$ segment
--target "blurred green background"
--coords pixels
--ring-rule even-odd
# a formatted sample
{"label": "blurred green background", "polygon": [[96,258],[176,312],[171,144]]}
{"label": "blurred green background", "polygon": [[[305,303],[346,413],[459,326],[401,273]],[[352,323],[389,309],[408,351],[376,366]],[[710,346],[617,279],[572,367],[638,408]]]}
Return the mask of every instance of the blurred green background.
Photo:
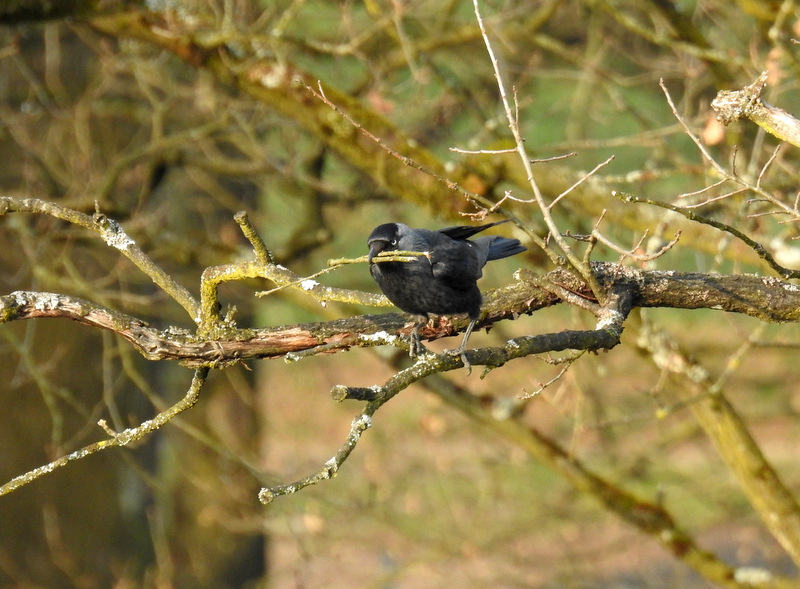
{"label": "blurred green background", "polygon": [[[428,161],[469,189],[497,202],[508,189],[520,200],[531,197],[515,155],[455,153],[450,148],[496,150],[512,147],[489,58],[470,1],[196,0],[144,18],[161,41],[136,40],[132,31],[100,20],[0,23],[0,189],[4,195],[45,199],[89,213],[98,209],[121,224],[138,245],[196,295],[203,268],[252,256],[232,216],[245,209],[279,263],[304,276],[322,269],[329,258],[362,256],[372,227],[391,220],[429,228],[468,223],[460,213],[476,211],[460,196],[403,165],[379,150],[351,153],[329,138],[338,133],[354,146],[372,144],[339,115],[288,81],[271,94],[255,95],[247,85],[248,74],[296,71],[353,100],[340,107],[402,154]],[[381,384],[408,361],[400,350],[356,349],[294,362],[260,361],[213,372],[197,406],[136,446],[97,454],[0,498],[0,585],[12,587],[708,587],[702,577],[526,451],[445,402],[425,380],[384,406],[337,478],[263,507],[256,498],[261,484],[293,481],[317,470],[340,446],[360,406],[330,401],[331,386]],[[522,133],[533,158],[576,155],[533,166],[548,201],[611,155],[615,159],[554,209],[561,230],[588,234],[606,208],[600,231],[624,248],[633,248],[644,233],[668,241],[681,228],[680,244],[647,268],[707,272],[766,272],[754,254],[726,235],[643,206],[623,205],[610,194],[613,189],[680,204],[723,195],[725,186],[685,198],[719,180],[674,118],[658,82],[662,78],[678,108],[720,162],[755,180],[779,143],[749,123],[718,127],[708,104],[718,90],[749,85],[763,69],[771,72],[766,99],[795,114],[800,112],[795,2],[494,1],[480,3],[507,88],[514,90]],[[615,350],[581,357],[560,379],[525,403],[518,400],[561,372],[550,357],[520,359],[481,377],[461,371],[444,376],[487,407],[543,434],[597,475],[666,508],[697,543],[734,567],[762,567],[776,574],[797,576],[796,566],[766,529],[678,393],[686,384],[662,372],[638,349],[633,326]],[[64,321],[36,320],[0,326],[0,478],[2,482],[103,437],[99,418],[118,430],[134,426],[185,395],[192,372],[177,365],[147,362],[118,337]],[[798,328],[713,312],[657,309],[636,316],[668,332],[714,378],[725,375],[724,391],[789,489],[800,488]],[[182,309],[94,235],[51,218],[17,214],[0,217],[0,294],[26,290],[65,292],[142,318],[158,327],[193,325]],[[284,325],[386,311],[317,301],[291,289],[257,300],[252,293],[274,285],[254,280],[221,288],[223,304],[236,305],[239,326]],[[755,216],[770,209],[744,194],[708,204],[701,212],[738,228],[790,261],[797,254],[795,217]],[[593,316],[563,305],[499,324],[469,341],[475,347],[521,335],[593,328]],[[762,179],[764,188],[792,206],[800,174],[796,148],[785,146]],[[481,284],[483,291],[510,283],[517,268],[550,271],[545,257],[532,246],[528,254],[491,264]],[[377,292],[365,266],[355,264],[325,275],[324,284]],[[175,38],[209,48],[205,64],[182,60]],[[531,203],[509,206],[529,226],[541,232],[540,215]],[[598,246],[594,258],[616,261],[618,254]],[[225,64],[241,78],[219,74]]]}

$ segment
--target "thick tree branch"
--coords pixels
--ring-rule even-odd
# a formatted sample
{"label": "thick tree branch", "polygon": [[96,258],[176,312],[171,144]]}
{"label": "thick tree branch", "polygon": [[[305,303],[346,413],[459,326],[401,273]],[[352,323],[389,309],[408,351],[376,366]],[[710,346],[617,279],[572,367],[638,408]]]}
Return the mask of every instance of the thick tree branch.
{"label": "thick tree branch", "polygon": [[[269,48],[255,40],[245,45],[236,33],[209,36],[197,22],[182,23],[174,18],[168,19],[157,13],[126,13],[93,19],[90,25],[100,32],[119,38],[133,38],[168,50],[196,67],[201,66],[214,74],[221,83],[250,95],[291,120],[338,153],[348,163],[360,169],[383,188],[442,216],[451,216],[468,208],[468,202],[433,176],[422,173],[389,154],[378,144],[361,134],[345,121],[331,114],[329,107],[311,94],[307,89],[318,85],[317,79],[285,60],[269,61],[262,57]],[[372,109],[366,108],[356,99],[327,85],[324,92],[329,100],[351,114],[360,124],[389,145],[395,146],[403,155],[442,178],[446,176],[455,184],[466,186],[481,186],[474,192],[482,192],[486,185],[472,173],[462,168],[447,174],[441,161]]]}
{"label": "thick tree branch", "polygon": [[642,321],[636,341],[638,346],[649,354],[652,360],[659,368],[681,380],[683,384],[675,388],[681,400],[689,406],[731,472],[735,475],[748,498],[766,526],[796,563],[800,563],[800,505],[765,457],[750,433],[744,421],[727,398],[721,385],[715,381],[704,367],[691,360],[665,332],[656,329]]}
{"label": "thick tree branch", "polygon": [[[401,343],[395,336],[406,334],[413,328],[414,320],[403,314],[366,315],[324,322],[246,329],[229,328],[224,339],[199,338],[187,330],[173,327],[160,331],[137,318],[105,308],[88,301],[60,294],[19,291],[0,297],[0,323],[41,317],[64,318],[115,332],[135,346],[149,360],[177,360],[188,366],[219,365],[251,358],[275,358],[301,352],[334,352],[350,348]],[[628,292],[631,307],[665,307],[685,309],[713,309],[753,316],[768,322],[800,322],[800,286],[775,278],[746,275],[721,275],[642,270],[609,263],[595,263],[592,268],[608,292]],[[489,327],[497,321],[516,317],[565,301],[549,291],[540,288],[543,278],[522,270],[516,283],[487,293],[479,327]],[[557,349],[605,348],[609,342],[600,337],[596,330],[589,330],[594,343],[586,342],[574,332],[553,333],[546,347],[537,344],[536,353]],[[455,335],[468,324],[466,317],[443,317],[423,328],[422,337],[429,340]],[[546,280],[577,297],[591,297],[587,284],[565,271],[557,270],[546,275]],[[477,364],[491,364],[491,357],[475,358]]]}
{"label": "thick tree branch", "polygon": [[128,236],[119,223],[98,211],[92,216],[45,200],[33,198],[19,198],[0,196],[0,216],[11,213],[32,213],[48,215],[87,229],[100,235],[107,245],[116,249],[136,266],[166,293],[182,306],[194,321],[199,321],[199,304],[187,289],[178,283],[164,270],[159,266]]}

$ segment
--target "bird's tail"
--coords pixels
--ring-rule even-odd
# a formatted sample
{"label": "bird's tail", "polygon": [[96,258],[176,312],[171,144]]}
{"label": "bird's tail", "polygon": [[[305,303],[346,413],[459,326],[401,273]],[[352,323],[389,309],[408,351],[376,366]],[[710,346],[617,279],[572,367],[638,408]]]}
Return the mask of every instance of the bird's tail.
{"label": "bird's tail", "polygon": [[487,261],[495,260],[504,258],[526,251],[527,248],[521,244],[520,240],[498,236],[485,236],[474,239],[475,242],[482,242],[481,244],[487,253]]}

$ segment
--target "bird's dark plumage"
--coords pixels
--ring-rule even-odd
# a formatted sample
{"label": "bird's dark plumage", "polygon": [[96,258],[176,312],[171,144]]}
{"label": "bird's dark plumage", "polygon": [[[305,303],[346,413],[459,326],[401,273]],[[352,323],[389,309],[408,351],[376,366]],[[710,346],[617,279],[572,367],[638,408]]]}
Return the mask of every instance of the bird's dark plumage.
{"label": "bird's dark plumage", "polygon": [[[472,240],[467,239],[506,220],[479,226],[457,226],[439,230],[413,229],[401,223],[388,223],[376,227],[368,238],[370,269],[371,274],[389,300],[403,311],[423,316],[427,320],[428,314],[467,314],[471,321],[458,352],[462,355],[468,338],[479,316],[482,298],[476,282],[482,275],[482,268],[488,261],[504,258],[527,250],[518,240],[496,236],[482,236]],[[379,253],[397,250],[427,252],[428,256],[409,262],[374,262],[373,258]],[[416,343],[421,347],[417,334]]]}

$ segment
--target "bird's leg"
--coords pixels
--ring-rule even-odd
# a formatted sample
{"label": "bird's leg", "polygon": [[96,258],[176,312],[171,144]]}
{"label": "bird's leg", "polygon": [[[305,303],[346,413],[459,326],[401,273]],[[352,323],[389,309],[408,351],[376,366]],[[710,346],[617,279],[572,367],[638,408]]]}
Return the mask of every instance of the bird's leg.
{"label": "bird's leg", "polygon": [[420,316],[419,320],[415,325],[414,330],[409,335],[409,355],[412,359],[423,355],[428,352],[427,348],[421,343],[420,332],[427,323],[428,321],[428,316]]}
{"label": "bird's leg", "polygon": [[457,349],[451,350],[445,350],[446,354],[460,356],[465,368],[471,373],[471,365],[466,357],[465,352],[468,340],[477,322],[477,318],[471,320],[465,332],[460,345]]}

